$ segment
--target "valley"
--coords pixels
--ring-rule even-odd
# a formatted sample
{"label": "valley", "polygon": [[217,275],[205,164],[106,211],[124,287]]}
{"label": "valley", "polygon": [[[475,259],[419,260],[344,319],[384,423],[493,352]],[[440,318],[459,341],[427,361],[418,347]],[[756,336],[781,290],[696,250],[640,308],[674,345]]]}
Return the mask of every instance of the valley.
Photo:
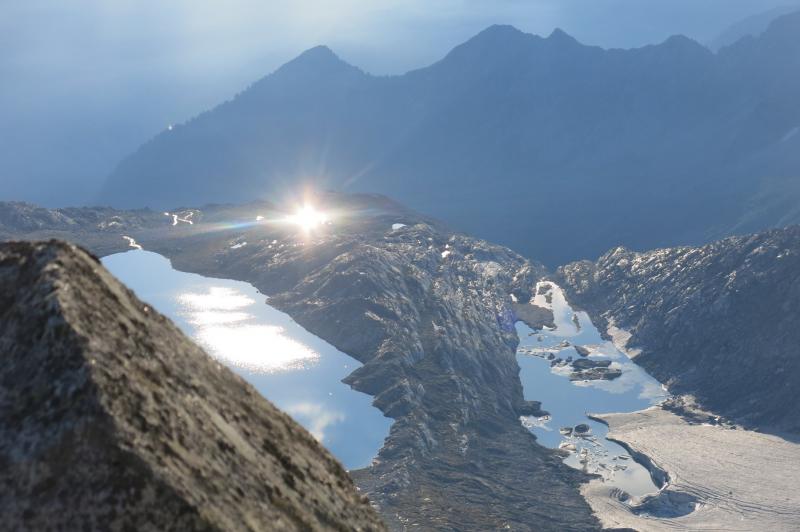
{"label": "valley", "polygon": [[[578,487],[589,477],[563,463],[560,453],[537,445],[532,434],[520,424],[519,416],[541,414],[540,404],[524,399],[514,352],[518,343],[510,294],[525,302],[545,270],[507,249],[452,232],[437,223],[381,197],[328,195],[315,199],[318,210],[331,214],[332,222],[309,232],[294,224],[276,223],[289,215],[266,203],[191,208],[193,224],[174,222],[162,213],[83,210],[75,213],[6,205],[0,217],[33,229],[25,238],[68,237],[104,254],[130,250],[127,235],[146,250],[169,258],[174,269],[193,272],[208,278],[244,280],[259,290],[274,308],[290,315],[301,327],[364,364],[345,378],[345,384],[374,397],[373,405],[393,420],[388,438],[369,467],[349,471],[359,487],[366,493],[393,530],[419,523],[437,529],[494,527],[500,522],[519,530],[585,530],[599,527]],[[0,231],[13,232],[6,223]],[[121,226],[107,224],[112,217]]]}
{"label": "valley", "polygon": [[142,1],[65,3],[0,1],[0,306],[0,531],[397,532],[537,532],[800,531],[800,271],[800,0],[550,0],[495,2]]}
{"label": "valley", "polygon": [[[665,378],[671,397],[642,369],[660,368],[646,364],[654,349],[622,314],[614,314],[614,304],[600,288],[618,277],[586,262],[566,265],[554,274],[504,248],[448,231],[443,225],[380,197],[325,195],[316,200],[326,219],[311,231],[292,223],[270,203],[214,206],[177,211],[178,225],[172,215],[147,211],[54,211],[16,204],[0,205],[0,234],[29,238],[68,237],[99,251],[110,268],[123,257],[150,257],[159,265],[132,262],[117,272],[215,354],[213,339],[202,327],[263,312],[287,313],[307,336],[305,342],[318,342],[321,368],[328,353],[336,354],[337,374],[328,374],[311,389],[337,388],[336,398],[325,403],[379,422],[360,427],[374,436],[355,457],[341,452],[352,433],[336,444],[337,422],[330,424],[330,447],[351,469],[351,475],[394,530],[421,524],[438,529],[504,522],[514,529],[579,530],[607,527],[641,528],[719,523],[736,511],[715,488],[728,480],[715,476],[712,457],[733,448],[742,466],[761,463],[774,445],[787,464],[799,446],[790,438],[766,436],[741,427],[743,419],[721,417],[725,409],[706,411],[690,401],[689,389],[676,379]],[[242,348],[227,363],[292,414],[292,388],[274,368],[247,367],[248,360],[270,365],[269,359]],[[750,250],[767,241],[793,257],[793,229],[710,245],[705,264],[721,250],[746,241]],[[315,378],[308,350],[277,346],[300,378]],[[759,483],[731,490],[746,504],[761,497],[779,497],[778,489]],[[177,307],[181,293],[207,305],[216,293],[219,307]],[[295,417],[314,433],[313,409],[294,410]],[[783,511],[780,517],[745,522],[779,526],[794,515]],[[713,446],[704,446],[708,422],[716,423]],[[224,302],[241,297],[251,300],[241,309]],[[191,271],[196,287],[176,280]],[[616,250],[608,256],[618,262],[627,256]],[[655,252],[659,265],[667,264],[665,252]],[[361,401],[338,403],[346,396],[363,397]],[[667,284],[669,277],[648,274],[650,278]],[[255,311],[253,301],[270,303]],[[684,338],[696,330],[684,325]],[[347,434],[347,419],[338,421]]]}

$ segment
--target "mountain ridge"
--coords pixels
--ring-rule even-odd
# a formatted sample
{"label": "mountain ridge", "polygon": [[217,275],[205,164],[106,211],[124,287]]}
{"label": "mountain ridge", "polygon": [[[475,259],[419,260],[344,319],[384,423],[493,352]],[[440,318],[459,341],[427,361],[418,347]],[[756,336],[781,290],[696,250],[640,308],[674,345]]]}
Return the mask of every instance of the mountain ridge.
{"label": "mountain ridge", "polygon": [[[373,405],[394,420],[388,437],[371,466],[350,473],[363,493],[369,496],[391,529],[402,530],[415,522],[435,530],[493,530],[507,525],[516,530],[581,531],[598,529],[598,523],[578,488],[591,477],[563,463],[561,453],[538,445],[535,436],[520,423],[519,415],[543,415],[540,402],[525,400],[518,374],[513,292],[519,302],[528,301],[545,268],[507,249],[455,232],[380,197],[330,195],[316,198],[317,209],[336,214],[331,224],[307,234],[288,223],[252,223],[259,215],[270,221],[286,215],[268,202],[175,211],[182,219],[191,216],[192,224],[172,225],[172,218],[159,212],[121,211],[88,208],[65,212],[0,203],[0,238],[43,238],[57,236],[80,242],[104,255],[130,250],[128,236],[145,249],[168,257],[176,270],[248,282],[268,298],[270,305],[289,314],[298,324],[364,364],[345,379],[352,388],[375,397]],[[246,240],[245,247],[232,244]]]}
{"label": "mountain ridge", "polygon": [[[493,26],[455,48],[438,63],[398,76],[375,77],[349,66],[322,49],[310,53],[336,65],[331,76],[303,70],[304,76],[271,74],[233,100],[172,131],[166,131],[121,163],[109,180],[102,197],[113,204],[139,207],[155,196],[164,204],[198,204],[219,198],[235,202],[267,197],[302,183],[326,189],[385,193],[420,211],[428,212],[463,231],[504,244],[553,266],[599,254],[618,243],[636,249],[703,242],[727,235],[746,217],[754,230],[769,226],[767,217],[753,218],[753,199],[775,195],[774,179],[791,180],[800,175],[797,138],[781,141],[800,121],[800,111],[793,102],[800,80],[792,66],[800,59],[800,16],[785,16],[758,38],[744,41],[717,54],[686,37],[672,37],[657,45],[627,50],[609,50],[583,45],[558,30],[545,39],[507,26]],[[800,200],[800,190],[781,184],[782,196],[789,191]],[[566,217],[558,205],[571,206]],[[604,203],[625,208],[606,209]]]}
{"label": "mountain ridge", "polygon": [[765,431],[800,433],[800,411],[797,407],[800,369],[796,348],[799,339],[796,325],[800,312],[797,303],[800,292],[800,226],[796,225],[745,236],[730,237],[701,247],[666,248],[647,252],[633,252],[621,247],[610,250],[595,261],[576,262],[559,268],[556,277],[567,291],[570,301],[587,310],[602,331],[617,328],[632,334],[625,345],[636,352],[635,361],[675,393],[692,395],[704,407],[729,417],[746,426]]}

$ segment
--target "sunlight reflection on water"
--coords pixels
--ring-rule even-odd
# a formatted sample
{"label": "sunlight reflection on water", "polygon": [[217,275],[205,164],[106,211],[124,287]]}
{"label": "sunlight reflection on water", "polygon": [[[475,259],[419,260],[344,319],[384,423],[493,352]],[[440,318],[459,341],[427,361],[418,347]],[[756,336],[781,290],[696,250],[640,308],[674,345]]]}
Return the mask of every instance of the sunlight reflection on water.
{"label": "sunlight reflection on water", "polygon": [[349,468],[365,467],[372,461],[389,431],[392,422],[372,405],[372,398],[351,388],[341,381],[361,364],[303,328],[287,315],[265,303],[266,297],[249,284],[231,280],[210,278],[174,270],[166,258],[151,252],[136,250],[105,257],[102,261],[109,270],[157,310],[170,318],[189,336],[204,347],[208,353],[229,367],[250,383],[264,396],[299,422]]}
{"label": "sunlight reflection on water", "polygon": [[193,292],[180,293],[177,297],[182,306],[180,312],[188,322],[195,326],[197,340],[214,356],[227,364],[255,372],[263,372],[267,373],[298,368],[318,360],[319,354],[306,345],[288,336],[286,329],[280,326],[259,324],[254,315],[241,311],[257,304],[255,300],[231,288],[212,286],[205,293]]}

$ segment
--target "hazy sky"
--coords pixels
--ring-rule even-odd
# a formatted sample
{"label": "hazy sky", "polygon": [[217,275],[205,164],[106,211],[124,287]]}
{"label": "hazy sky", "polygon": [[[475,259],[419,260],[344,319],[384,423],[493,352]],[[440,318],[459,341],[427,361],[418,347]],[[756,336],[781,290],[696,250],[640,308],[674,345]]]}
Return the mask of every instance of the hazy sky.
{"label": "hazy sky", "polygon": [[336,1],[310,0],[0,0],[0,199],[21,198],[51,204],[75,203],[91,194],[74,184],[90,187],[110,171],[117,160],[169,123],[181,121],[231,96],[308,47],[327,43],[344,59],[374,74],[399,73],[429,64],[491,23],[509,23],[531,33],[548,34],[557,26],[586,43],[612,47],[632,47],[660,41],[679,32],[705,43],[730,24],[749,15],[791,2],[786,0],[345,0]]}

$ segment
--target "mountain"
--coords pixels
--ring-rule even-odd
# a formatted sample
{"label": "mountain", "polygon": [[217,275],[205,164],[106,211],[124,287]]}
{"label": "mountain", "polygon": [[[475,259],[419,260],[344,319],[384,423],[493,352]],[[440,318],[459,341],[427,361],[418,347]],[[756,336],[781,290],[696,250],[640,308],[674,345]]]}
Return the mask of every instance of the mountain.
{"label": "mountain", "polygon": [[774,20],[782,16],[793,12],[800,11],[800,5],[796,4],[776,7],[767,11],[750,16],[730,26],[723,31],[708,44],[709,48],[716,51],[726,46],[731,45],[744,38],[749,37],[756,37],[765,31]]}
{"label": "mountain", "polygon": [[800,13],[777,18],[760,37],[743,40],[716,53],[687,38],[675,36],[660,44],[627,50],[585,46],[558,29],[545,39],[505,26],[491,26],[432,65],[400,76],[374,77],[342,61],[326,47],[312,49],[216,108],[157,136],[121,163],[107,181],[101,200],[120,207],[162,207],[278,197],[303,183],[320,188],[384,193],[469,233],[504,244],[552,266],[595,256],[618,244],[637,249],[706,242],[714,238],[798,220],[797,201],[800,197],[800,74]]}
{"label": "mountain", "polygon": [[96,258],[70,244],[53,241],[36,243],[18,242],[0,244],[0,351],[3,357],[0,379],[0,509],[3,530],[386,530],[375,512],[357,490],[341,465],[306,431],[260,396],[256,390],[205,354],[164,317],[138,299],[106,271]]}
{"label": "mountain", "polygon": [[[317,208],[332,215],[332,223],[308,234],[291,225],[269,222],[286,215],[273,204],[259,201],[241,205],[212,205],[175,212],[178,217],[194,222],[173,225],[173,217],[151,211],[122,211],[103,208],[45,209],[22,203],[0,203],[0,238],[42,239],[52,236],[78,241],[103,255],[130,249],[127,236],[149,250],[169,258],[174,268],[207,276],[247,281],[268,297],[270,305],[289,314],[301,326],[364,364],[344,379],[353,388],[374,397],[374,406],[394,420],[389,436],[370,467],[350,472],[357,485],[377,507],[390,529],[402,530],[415,524],[431,530],[489,530],[586,531],[600,528],[580,490],[592,477],[563,463],[563,453],[538,445],[534,436],[520,423],[520,416],[545,415],[539,402],[524,399],[515,351],[519,342],[514,323],[518,307],[530,299],[537,283],[546,273],[544,267],[508,249],[451,230],[382,196],[323,194],[313,200]],[[551,314],[538,318],[530,311],[519,316],[537,329],[554,318]]]}
{"label": "mountain", "polygon": [[800,357],[797,350],[800,338],[800,225],[747,236],[733,237],[701,247],[684,247],[639,253],[616,247],[595,262],[583,261],[559,268],[557,278],[567,290],[572,302],[586,309],[602,330],[614,327],[631,333],[626,347],[640,352],[634,360],[676,393],[692,395],[704,407],[745,425],[767,431],[787,431],[800,434]]}

